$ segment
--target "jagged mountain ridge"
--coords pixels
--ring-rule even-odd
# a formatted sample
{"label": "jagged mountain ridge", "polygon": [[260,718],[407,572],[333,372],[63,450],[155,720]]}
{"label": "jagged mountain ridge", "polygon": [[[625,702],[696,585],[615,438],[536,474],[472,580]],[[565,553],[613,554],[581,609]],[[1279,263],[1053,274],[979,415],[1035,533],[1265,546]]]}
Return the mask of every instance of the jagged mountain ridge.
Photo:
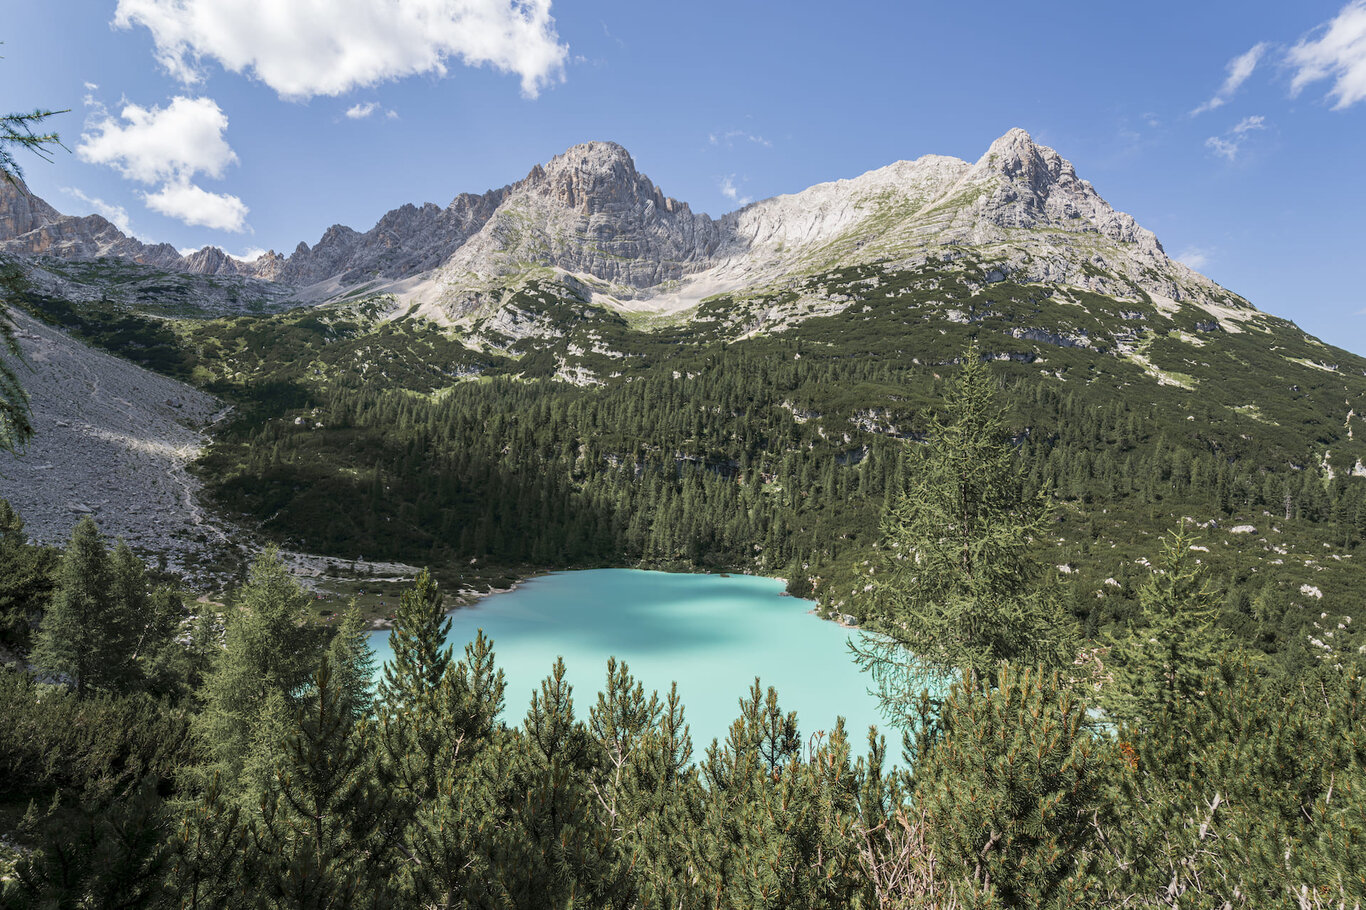
{"label": "jagged mountain ridge", "polygon": [[830,268],[876,262],[901,267],[971,255],[1003,277],[1082,288],[1122,299],[1145,294],[1170,307],[1189,300],[1227,321],[1253,312],[1247,302],[1168,257],[1155,236],[1106,202],[1063,156],[1015,128],[994,142],[977,163],[932,155],[750,204],[719,219],[692,212],[687,204],[668,197],[636,168],[628,152],[613,142],[588,142],[571,148],[516,183],[478,195],[460,194],[445,208],[430,203],[394,208],[366,233],[335,224],[311,247],[301,242],[288,258],[273,252],[247,263],[210,246],[184,257],[167,244],[147,245],[126,236],[101,216],[64,217],[20,184],[0,187],[0,253],[77,259],[112,256],[176,272],[271,280],[302,301],[323,301],[356,291],[392,292],[438,322],[462,322],[503,302],[507,291],[533,277],[560,280],[575,295],[613,308],[664,313],[685,311],[713,294],[779,286]]}

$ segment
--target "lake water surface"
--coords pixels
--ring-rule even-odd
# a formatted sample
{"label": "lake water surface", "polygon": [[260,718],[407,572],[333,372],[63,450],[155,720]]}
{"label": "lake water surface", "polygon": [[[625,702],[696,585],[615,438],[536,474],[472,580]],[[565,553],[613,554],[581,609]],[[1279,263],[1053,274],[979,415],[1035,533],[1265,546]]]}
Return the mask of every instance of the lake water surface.
{"label": "lake water surface", "polygon": [[[847,646],[851,632],[809,613],[813,603],[782,595],[782,581],[743,575],[723,576],[612,569],[556,573],[528,580],[512,592],[494,595],[452,613],[451,639],[457,659],[480,627],[493,642],[497,663],[507,677],[505,720],[520,725],[538,682],[549,674],[556,656],[563,656],[574,691],[575,716],[585,721],[605,678],[607,657],[622,659],[645,688],[665,694],[675,680],[691,729],[696,759],[713,737],[723,740],[738,711],[738,702],[758,675],[764,687],[775,685],[783,711],[796,710],[802,736],[833,727],[837,715],[844,716],[855,756],[865,753],[868,724],[882,724],[866,678],[851,661]],[[369,640],[381,663],[391,655],[386,632],[375,632]],[[900,743],[893,730],[889,742]]]}

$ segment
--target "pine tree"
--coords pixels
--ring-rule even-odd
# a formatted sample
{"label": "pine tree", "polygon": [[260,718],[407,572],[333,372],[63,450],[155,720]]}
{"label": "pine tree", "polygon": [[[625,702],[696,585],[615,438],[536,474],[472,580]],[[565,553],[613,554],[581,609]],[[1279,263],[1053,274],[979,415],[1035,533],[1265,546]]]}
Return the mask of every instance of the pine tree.
{"label": "pine tree", "polygon": [[452,623],[443,606],[443,596],[429,571],[424,569],[415,580],[413,588],[402,593],[388,641],[393,655],[386,664],[379,694],[382,702],[394,709],[417,704],[420,700],[436,690],[451,660],[451,646],[446,642]]}
{"label": "pine tree", "polygon": [[1038,908],[1084,905],[1092,859],[1086,850],[1095,838],[1097,815],[1103,813],[1104,776],[1098,760],[1100,751],[1085,723],[1085,708],[1056,674],[1002,665],[990,685],[971,675],[955,684],[937,719],[923,723],[912,780],[916,804],[927,812],[934,856],[966,907]]}
{"label": "pine tree", "polygon": [[572,688],[565,677],[564,661],[558,658],[551,673],[534,694],[523,725],[525,731],[512,772],[513,781],[508,830],[498,841],[493,863],[500,889],[514,908],[620,906],[631,882],[609,830],[596,816],[591,781],[597,766],[597,746],[583,723],[574,718]]}
{"label": "pine tree", "polygon": [[378,695],[381,707],[380,740],[384,761],[406,806],[411,813],[433,797],[440,778],[440,758],[452,745],[451,725],[439,697],[451,664],[451,648],[446,641],[451,622],[444,610],[438,586],[425,568],[418,576],[412,588],[402,593],[389,638],[392,656],[386,663]]}
{"label": "pine tree", "polygon": [[386,781],[377,776],[372,746],[373,722],[356,716],[354,697],[325,655],[307,693],[295,713],[292,728],[252,829],[253,852],[261,872],[261,894],[274,905],[301,908],[341,908],[384,905],[393,861],[394,831]]}

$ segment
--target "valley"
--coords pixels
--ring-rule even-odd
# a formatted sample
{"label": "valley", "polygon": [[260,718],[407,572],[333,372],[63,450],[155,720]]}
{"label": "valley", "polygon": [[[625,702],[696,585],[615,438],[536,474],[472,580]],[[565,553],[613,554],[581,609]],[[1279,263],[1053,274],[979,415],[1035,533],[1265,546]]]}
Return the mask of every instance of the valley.
{"label": "valley", "polygon": [[[1185,518],[1205,529],[1208,562],[1227,593],[1225,623],[1281,659],[1306,660],[1314,607],[1300,591],[1308,586],[1344,615],[1354,615],[1366,450],[1352,425],[1366,409],[1366,360],[1328,346],[1167,258],[1156,238],[1107,205],[1065,160],[1016,129],[997,140],[975,165],[933,156],[760,203],[715,222],[662,195],[616,145],[591,142],[534,169],[521,184],[436,207],[397,209],[366,234],[334,227],[316,246],[250,266],[215,253],[173,260],[110,241],[109,229],[78,243],[70,221],[20,194],[2,250],[41,248],[20,306],[70,335],[203,391],[226,406],[178,489],[203,491],[172,510],[185,529],[168,536],[119,507],[108,530],[153,555],[147,534],[195,542],[210,587],[235,577],[257,539],[330,559],[335,590],[360,590],[341,570],[360,560],[430,567],[450,581],[472,572],[489,588],[536,570],[613,565],[751,571],[782,577],[829,612],[876,619],[861,595],[878,554],[881,514],[904,482],[903,451],[927,440],[945,380],[971,338],[995,365],[1030,488],[1047,490],[1059,504],[1052,562],[1064,569],[1076,619],[1093,632],[1125,620],[1155,538]],[[35,487],[28,458],[23,508],[40,540],[62,540],[67,495]],[[154,279],[182,290],[157,294]]]}

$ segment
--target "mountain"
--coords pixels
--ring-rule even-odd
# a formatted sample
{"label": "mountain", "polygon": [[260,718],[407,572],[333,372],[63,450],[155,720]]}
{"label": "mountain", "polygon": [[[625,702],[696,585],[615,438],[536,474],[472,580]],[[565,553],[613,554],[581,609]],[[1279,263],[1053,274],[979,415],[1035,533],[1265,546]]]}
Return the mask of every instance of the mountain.
{"label": "mountain", "polygon": [[753,203],[716,220],[666,195],[638,170],[625,148],[610,142],[585,142],[538,166],[519,182],[478,195],[462,193],[443,208],[431,203],[396,207],[365,233],[335,224],[312,246],[301,242],[288,257],[272,252],[246,263],[211,246],[184,256],[166,244],[148,245],[126,236],[101,216],[63,216],[19,183],[0,187],[0,253],[74,260],[113,258],[175,273],[272,281],[275,296],[317,302],[365,293],[390,293],[440,323],[466,322],[487,314],[529,279],[550,280],[563,294],[621,311],[665,315],[684,313],[715,294],[788,287],[828,269],[876,262],[899,268],[971,257],[991,277],[1063,285],[1127,299],[1146,294],[1167,310],[1190,300],[1219,320],[1239,322],[1254,313],[1247,302],[1167,256],[1154,235],[1111,206],[1056,152],[1016,128],[995,141],[976,163],[936,155],[899,163],[856,177]]}

